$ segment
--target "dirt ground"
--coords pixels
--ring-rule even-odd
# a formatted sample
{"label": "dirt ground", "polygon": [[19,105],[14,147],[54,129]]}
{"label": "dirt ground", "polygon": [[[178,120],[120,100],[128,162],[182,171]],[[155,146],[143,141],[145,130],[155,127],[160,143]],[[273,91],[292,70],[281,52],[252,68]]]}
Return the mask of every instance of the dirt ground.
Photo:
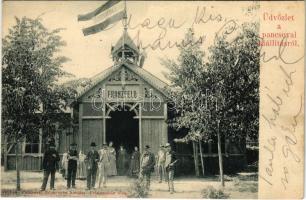
{"label": "dirt ground", "polygon": [[[73,190],[66,190],[66,182],[59,173],[56,174],[55,191],[46,190],[45,192],[39,192],[42,180],[42,172],[29,172],[21,171],[21,186],[22,190],[18,195],[15,190],[16,186],[16,171],[3,172],[1,169],[1,196],[6,197],[10,196],[47,197],[101,197],[110,198],[127,197],[129,193],[131,184],[136,179],[129,178],[122,176],[110,177],[107,183],[107,188],[97,188],[92,191],[85,190],[86,186],[86,180],[77,180],[76,183],[77,188]],[[168,191],[167,183],[158,183],[157,177],[152,177],[151,186],[148,198],[202,198],[201,191],[209,186],[217,188],[221,187],[217,177],[198,178],[188,177],[178,177],[175,181],[175,193],[171,195]],[[225,186],[224,191],[230,195],[230,198],[249,199],[257,199],[257,178],[254,179],[254,174],[246,173],[235,176],[225,177]]]}

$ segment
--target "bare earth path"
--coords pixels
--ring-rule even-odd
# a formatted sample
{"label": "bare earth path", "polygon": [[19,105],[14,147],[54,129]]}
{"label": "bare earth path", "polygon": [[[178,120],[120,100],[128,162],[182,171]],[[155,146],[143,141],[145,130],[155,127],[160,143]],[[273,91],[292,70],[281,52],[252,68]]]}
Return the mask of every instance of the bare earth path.
{"label": "bare earth path", "polygon": [[[55,191],[46,190],[45,192],[40,192],[39,189],[41,185],[42,177],[42,172],[21,172],[21,183],[22,191],[20,194],[16,194],[15,189],[15,178],[16,176],[15,171],[4,172],[1,169],[1,196],[33,196],[49,197],[53,196],[64,197],[106,197],[104,198],[128,197],[130,185],[135,179],[129,178],[122,176],[110,177],[106,188],[96,189],[93,191],[86,191],[86,181],[82,180],[76,180],[77,189],[67,191],[66,187],[66,183],[59,173],[56,174]],[[149,194],[149,198],[202,198],[200,191],[210,185],[217,188],[221,185],[216,178],[191,178],[183,177],[175,179],[175,188],[176,192],[173,194],[169,194],[166,182],[160,183],[159,184],[155,176],[151,182],[151,190]],[[227,181],[226,184],[225,191],[230,194],[230,198],[251,199],[257,199],[257,191],[251,190],[248,189],[248,185],[256,186],[256,181],[252,180],[243,180],[240,184],[245,185],[245,189],[242,190],[237,187],[233,181]]]}

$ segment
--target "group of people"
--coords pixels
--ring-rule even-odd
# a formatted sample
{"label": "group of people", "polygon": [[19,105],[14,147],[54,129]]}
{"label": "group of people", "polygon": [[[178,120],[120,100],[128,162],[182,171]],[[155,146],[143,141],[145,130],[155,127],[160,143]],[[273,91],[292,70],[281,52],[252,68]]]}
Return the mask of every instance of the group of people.
{"label": "group of people", "polygon": [[[109,142],[109,146],[107,147],[109,158],[109,163],[108,176],[124,175],[135,176],[139,173],[139,164],[140,154],[136,145],[134,148],[134,150],[131,156],[128,154],[123,145],[120,145],[120,149],[119,147],[118,152],[117,154],[116,151],[114,147],[113,146],[113,142]],[[77,173],[76,177],[79,179],[85,179],[86,177],[86,173],[85,160],[86,156],[81,150],[79,153],[79,157],[77,167]],[[63,153],[63,157],[61,163],[61,170],[60,170],[64,178],[67,179],[68,173],[68,166],[69,158],[68,160],[69,152],[65,151],[65,153]],[[75,144],[71,144],[75,146],[77,145]]]}
{"label": "group of people", "polygon": [[[86,156],[81,150],[78,155],[77,163],[76,178],[81,179],[86,179],[86,169],[85,160]],[[61,162],[60,172],[65,179],[69,178],[68,177],[68,173],[69,159],[69,153],[67,150],[65,153],[64,151]],[[71,145],[73,149],[76,147],[76,144],[71,144]]]}
{"label": "group of people", "polygon": [[[158,152],[157,156],[156,160],[154,154],[150,151],[150,146],[146,145],[145,148],[144,152],[141,157],[139,179],[142,181],[146,181],[146,187],[148,191],[150,187],[150,182],[151,174],[154,170],[156,165],[158,175],[159,177],[159,183],[162,183],[163,178],[167,183],[168,181],[168,189],[171,194],[175,193],[174,192],[174,169],[175,165],[178,161],[176,157],[175,152],[171,150],[171,147],[169,143],[166,143],[166,145],[160,145],[160,148]],[[157,163],[156,164],[154,163],[157,159]]]}
{"label": "group of people", "polygon": [[[99,189],[103,183],[103,187],[106,187],[107,177],[110,176],[121,175],[125,174],[127,164],[128,160],[126,156],[126,150],[121,145],[119,150],[117,160],[116,157],[116,152],[111,141],[109,145],[104,143],[101,150],[97,151],[96,149],[96,145],[93,141],[91,144],[91,149],[88,153],[85,160],[87,164],[87,189],[89,190],[95,188],[96,178],[98,172]],[[139,152],[137,147],[135,147],[132,157],[129,171],[130,171],[131,175],[139,171],[139,157]],[[118,165],[118,170],[116,169]]]}
{"label": "group of people", "polygon": [[[69,151],[63,154],[62,165],[64,169],[64,176],[67,180],[67,189],[74,188],[76,187],[75,181],[77,176],[81,179],[86,177],[87,181],[87,190],[95,189],[96,179],[97,179],[99,189],[102,184],[104,188],[106,185],[108,176],[121,175],[125,175],[127,163],[130,162],[128,170],[128,174],[131,176],[138,177],[140,182],[145,181],[145,186],[149,191],[150,185],[151,173],[157,168],[160,184],[164,178],[168,183],[170,193],[174,192],[173,178],[174,174],[174,166],[177,161],[174,152],[172,151],[169,143],[161,146],[156,158],[150,149],[149,145],[145,146],[143,154],[140,157],[140,153],[137,147],[135,147],[129,161],[126,156],[127,152],[121,145],[116,158],[116,152],[111,141],[108,146],[105,142],[102,146],[102,149],[98,150],[97,151],[95,142],[92,142],[90,146],[90,150],[86,155],[81,152],[83,151],[77,152],[77,144],[74,143],[70,144]],[[49,176],[51,175],[50,185],[50,189],[54,191],[54,186],[55,174],[60,157],[58,153],[55,149],[55,145],[51,143],[48,150],[44,153],[43,162],[44,176],[41,191],[45,190]]]}

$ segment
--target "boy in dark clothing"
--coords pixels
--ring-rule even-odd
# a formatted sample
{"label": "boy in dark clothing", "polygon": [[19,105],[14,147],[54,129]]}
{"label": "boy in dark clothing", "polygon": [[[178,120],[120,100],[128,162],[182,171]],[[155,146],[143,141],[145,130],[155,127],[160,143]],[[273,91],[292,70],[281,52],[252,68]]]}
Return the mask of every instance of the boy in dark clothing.
{"label": "boy in dark clothing", "polygon": [[49,176],[51,173],[50,188],[51,190],[55,190],[54,184],[55,178],[55,174],[58,163],[60,159],[58,152],[55,150],[55,146],[54,143],[51,143],[48,150],[44,153],[43,160],[43,167],[44,175],[43,182],[41,187],[41,191],[45,191]]}
{"label": "boy in dark clothing", "polygon": [[70,145],[70,149],[68,153],[68,166],[67,183],[67,189],[71,189],[70,188],[72,184],[72,188],[75,188],[75,182],[77,169],[78,153],[76,149],[77,144],[73,143]]}

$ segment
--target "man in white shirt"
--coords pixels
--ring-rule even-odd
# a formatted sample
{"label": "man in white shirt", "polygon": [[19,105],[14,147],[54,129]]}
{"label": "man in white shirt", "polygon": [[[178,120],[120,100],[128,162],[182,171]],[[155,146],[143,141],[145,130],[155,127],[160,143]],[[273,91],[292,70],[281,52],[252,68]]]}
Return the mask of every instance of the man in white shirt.
{"label": "man in white shirt", "polygon": [[160,145],[160,148],[157,155],[157,169],[159,178],[159,182],[160,184],[165,176],[165,153],[166,153],[164,149],[164,146],[162,145]]}
{"label": "man in white shirt", "polygon": [[105,143],[104,145],[103,143],[103,147],[99,152],[99,161],[98,165],[99,169],[99,179],[98,177],[99,183],[99,189],[101,186],[101,182],[103,182],[103,187],[106,187],[107,176],[108,174],[108,169],[110,161],[110,158],[108,149],[108,145]]}

